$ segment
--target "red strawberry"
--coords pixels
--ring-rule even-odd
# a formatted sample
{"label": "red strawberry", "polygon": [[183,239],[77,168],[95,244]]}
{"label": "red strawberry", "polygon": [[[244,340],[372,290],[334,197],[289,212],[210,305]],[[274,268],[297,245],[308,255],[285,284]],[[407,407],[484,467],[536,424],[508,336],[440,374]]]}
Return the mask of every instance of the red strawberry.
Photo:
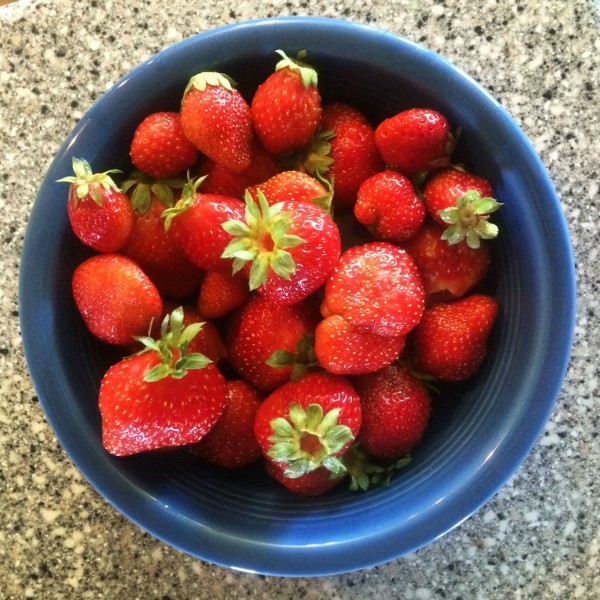
{"label": "red strawberry", "polygon": [[449,299],[461,297],[480,283],[488,271],[490,263],[490,254],[488,246],[482,244],[478,249],[470,248],[463,242],[452,245],[442,239],[444,229],[432,221],[427,220],[417,235],[403,246],[414,260],[419,269],[427,297],[434,295],[442,299]]}
{"label": "red strawberry", "polygon": [[131,231],[133,220],[133,211],[126,195],[121,192],[110,176],[111,173],[117,173],[121,171],[115,170],[94,174],[88,162],[74,157],[72,163],[75,175],[63,178],[57,181],[70,183],[67,211],[72,229],[81,242],[100,252],[116,252],[126,243]]}
{"label": "red strawberry", "polygon": [[375,242],[349,248],[343,253],[333,273],[326,283],[324,300],[321,306],[322,316],[339,315],[352,324],[382,336],[404,336],[420,321],[424,306],[424,290],[417,268],[413,260],[404,250],[385,242]]}
{"label": "red strawberry", "polygon": [[229,170],[236,172],[244,171],[250,164],[250,159],[252,140],[252,120],[249,106],[241,95],[233,86],[233,81],[224,74],[212,72],[203,72],[192,77],[184,92],[181,107],[181,125],[186,137],[203,153]]}
{"label": "red strawberry", "polygon": [[296,60],[288,58],[283,51],[277,50],[283,59],[277,63],[275,70],[257,89],[251,103],[251,114],[255,132],[265,148],[273,154],[281,154],[298,148],[306,144],[316,132],[321,116],[321,100],[317,85],[318,85],[317,73],[312,67],[303,62],[307,52],[299,52]]}
{"label": "red strawberry", "polygon": [[86,325],[92,334],[103,341],[112,344],[125,346],[131,343],[133,336],[142,336],[147,333],[152,320],[161,317],[162,301],[158,291],[148,277],[134,261],[122,255],[107,253],[88,258],[75,269],[72,280],[72,291],[76,305]]}
{"label": "red strawberry", "polygon": [[251,186],[248,190],[255,202],[259,203],[258,194],[259,190],[263,193],[269,205],[271,206],[280,202],[290,201],[305,202],[313,204],[329,212],[331,205],[333,194],[330,184],[322,178],[318,179],[303,172],[292,170],[288,170],[279,173],[257,185]]}
{"label": "red strawberry", "polygon": [[234,273],[245,267],[249,275],[249,287],[272,302],[282,304],[293,304],[307,297],[323,285],[333,270],[340,256],[341,244],[339,230],[329,214],[314,205],[305,202],[287,201],[269,207],[263,194],[259,190],[258,194],[260,206],[256,204],[248,192],[246,199],[245,221],[237,220],[229,221],[223,225],[224,229],[234,237],[223,253],[223,258],[233,258]]}
{"label": "red strawberry", "polygon": [[373,175],[364,181],[359,188],[354,211],[357,220],[364,225],[376,239],[397,243],[403,243],[415,235],[422,225],[426,215],[425,206],[416,193],[410,180],[402,174],[388,170]]}
{"label": "red strawberry", "polygon": [[198,156],[198,150],[186,137],[181,126],[179,113],[173,112],[156,112],[146,117],[136,128],[130,148],[130,157],[136,168],[154,178],[159,179],[174,177],[183,173],[195,163]]}
{"label": "red strawberry", "polygon": [[427,210],[433,219],[439,224],[445,226],[450,225],[443,235],[443,239],[447,240],[451,244],[458,243],[464,239],[471,248],[479,248],[481,239],[490,239],[496,237],[498,233],[498,227],[488,221],[489,214],[499,209],[501,205],[493,197],[493,189],[487,180],[460,169],[452,168],[435,173],[426,183],[423,194]]}
{"label": "red strawberry", "polygon": [[189,447],[193,454],[211,463],[230,469],[237,468],[252,463],[261,457],[261,449],[254,436],[254,423],[256,414],[263,399],[262,395],[245,381],[241,380],[227,381],[227,393],[225,410],[214,427],[199,442]]}
{"label": "red strawberry", "polygon": [[[260,389],[272,390],[290,380],[294,371],[294,360],[302,364],[310,361],[303,351],[303,338],[308,334],[313,334],[319,319],[317,307],[308,301],[289,306],[275,304],[259,296],[253,296],[243,307],[232,314],[227,327],[226,336],[226,343],[229,360],[234,368],[249,382]],[[272,366],[267,362],[276,351],[285,352],[289,362],[281,361],[282,366]]]}
{"label": "red strawberry", "polygon": [[322,495],[329,491],[338,484],[346,477],[345,472],[337,476],[323,466],[294,478],[289,477],[285,475],[286,468],[285,464],[266,461],[265,465],[268,474],[293,493],[303,496],[309,496],[313,497]]}
{"label": "red strawberry", "polygon": [[410,108],[382,121],[375,130],[375,143],[386,164],[395,168],[404,174],[410,176],[421,171],[428,171],[447,166],[455,145],[455,141],[445,117],[435,110],[420,108]]}
{"label": "red strawberry", "polygon": [[239,173],[229,170],[222,165],[207,157],[203,158],[197,173],[206,177],[203,185],[203,192],[242,199],[246,188],[263,182],[278,173],[281,169],[277,159],[258,144],[254,143],[251,150],[250,164],[246,169]]}
{"label": "red strawberry", "polygon": [[104,447],[114,455],[123,456],[151,450],[175,447],[198,442],[215,424],[225,409],[226,401],[226,386],[224,378],[205,356],[186,352],[187,346],[198,328],[195,324],[184,328],[182,324],[182,313],[175,311],[163,328],[163,336],[160,340],[144,339],[147,351],[119,361],[107,371],[101,382],[99,398],[99,405],[102,418],[102,439]]}
{"label": "red strawberry", "polygon": [[201,270],[189,260],[181,248],[172,230],[165,231],[162,213],[174,203],[173,192],[167,184],[159,182],[147,182],[136,174],[136,178],[128,180],[122,187],[127,191],[132,189],[131,202],[134,209],[134,217],[132,230],[128,240],[121,252],[136,262],[150,278],[163,296],[180,299],[185,298],[197,289],[200,281]]}
{"label": "red strawberry", "polygon": [[331,137],[325,143],[325,148],[329,147],[327,154],[332,163],[323,171],[334,183],[334,202],[337,207],[353,205],[360,185],[364,180],[384,169],[384,163],[375,145],[375,139],[374,130],[364,115],[353,107],[343,103],[328,104],[323,108],[320,127],[323,132],[331,132]]}
{"label": "red strawberry", "polygon": [[321,320],[316,329],[314,351],[320,365],[330,372],[336,374],[361,374],[376,371],[390,364],[397,359],[404,347],[405,341],[405,336],[385,337],[352,325],[339,315],[333,315]]}
{"label": "red strawberry", "polygon": [[377,372],[358,376],[353,381],[361,399],[363,418],[359,439],[362,447],[371,457],[386,461],[394,461],[408,454],[421,440],[426,430],[429,420],[431,408],[430,395],[425,385],[404,367],[395,364],[386,367]]}
{"label": "red strawberry", "polygon": [[196,305],[197,311],[207,319],[214,319],[222,317],[245,303],[249,296],[248,281],[245,272],[239,272],[233,275],[230,267],[222,269],[214,269],[205,272],[201,283]]}
{"label": "red strawberry", "polygon": [[418,368],[433,377],[447,381],[460,381],[472,376],[479,368],[486,354],[488,339],[498,312],[498,305],[494,298],[484,295],[472,295],[450,303],[440,303],[425,311],[421,321],[414,331],[414,345],[415,361]]}
{"label": "red strawberry", "polygon": [[346,378],[322,372],[309,372],[297,382],[286,383],[270,394],[262,403],[257,413],[254,426],[255,436],[267,460],[284,465],[284,476],[294,479],[324,467],[338,477],[346,471],[340,459],[358,434],[361,423],[361,408],[359,396]]}
{"label": "red strawberry", "polygon": [[172,208],[164,210],[165,226],[167,230],[173,229],[173,233],[184,253],[193,264],[202,269],[224,268],[227,263],[221,259],[224,249],[233,237],[222,228],[223,223],[231,219],[241,219],[244,214],[244,205],[239,199],[209,194],[197,193],[197,189],[203,180],[199,179],[186,183],[180,199]]}

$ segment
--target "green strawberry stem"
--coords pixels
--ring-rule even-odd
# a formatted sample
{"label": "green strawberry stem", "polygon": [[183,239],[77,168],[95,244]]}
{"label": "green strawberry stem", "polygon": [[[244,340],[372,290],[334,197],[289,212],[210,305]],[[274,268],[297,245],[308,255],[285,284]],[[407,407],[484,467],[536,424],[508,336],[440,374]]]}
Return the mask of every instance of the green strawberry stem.
{"label": "green strawberry stem", "polygon": [[292,402],[289,407],[289,420],[281,417],[273,419],[270,423],[273,433],[268,439],[274,444],[267,453],[273,461],[285,463],[286,467],[284,473],[286,477],[297,478],[322,466],[329,470],[335,476],[344,474],[346,470],[341,460],[335,454],[354,438],[348,426],[338,424],[339,407],[324,414],[320,404],[311,404],[304,410],[299,404]]}
{"label": "green strawberry stem", "polygon": [[439,215],[445,223],[451,224],[442,234],[442,238],[452,245],[465,240],[469,247],[475,249],[479,248],[481,239],[492,239],[498,236],[498,227],[494,224],[489,222],[489,215],[499,209],[503,205],[490,197],[481,197],[477,190],[469,190],[457,200],[455,206],[438,211]]}
{"label": "green strawberry stem", "polygon": [[138,170],[134,170],[129,176],[127,180],[122,184],[121,189],[124,193],[130,194],[131,203],[134,210],[142,215],[150,208],[152,196],[157,197],[168,209],[174,205],[174,198],[173,189],[179,189],[184,187],[186,182],[183,178],[164,179],[155,179],[151,178],[146,174]]}
{"label": "green strawberry stem", "polygon": [[288,57],[283,50],[276,50],[276,53],[280,55],[283,58],[275,65],[275,71],[276,71],[286,68],[299,73],[304,87],[307,88],[311,85],[317,87],[318,83],[318,76],[315,69],[304,61],[307,55],[307,50],[300,50],[297,54],[295,59]]}
{"label": "green strawberry stem", "polygon": [[109,190],[120,191],[118,187],[109,174],[121,173],[122,171],[116,169],[112,169],[101,173],[93,173],[90,164],[85,160],[72,157],[72,165],[75,175],[62,178],[56,181],[75,184],[76,188],[76,200],[81,199],[89,195],[98,205],[102,205],[102,189]]}
{"label": "green strawberry stem", "polygon": [[206,177],[207,176],[202,176],[195,179],[191,179],[188,174],[188,180],[183,186],[180,198],[175,205],[165,210],[160,216],[165,219],[164,227],[166,231],[168,231],[174,218],[188,210],[192,205],[196,194],[199,187]]}
{"label": "green strawberry stem", "polygon": [[282,212],[283,202],[269,206],[263,193],[259,190],[257,194],[259,205],[257,205],[249,192],[245,194],[246,209],[245,214],[245,222],[235,219],[230,220],[222,224],[223,229],[234,237],[226,247],[221,256],[223,258],[233,258],[232,270],[235,275],[247,262],[251,262],[249,278],[249,287],[251,291],[263,285],[268,277],[270,269],[282,278],[289,280],[296,268],[295,262],[286,248],[295,247],[305,242],[299,236],[288,234],[292,222],[290,212]]}
{"label": "green strawberry stem", "polygon": [[190,369],[202,369],[213,361],[200,353],[187,353],[187,349],[190,342],[199,332],[204,324],[200,321],[183,327],[184,312],[182,307],[178,307],[171,313],[166,315],[161,324],[161,337],[157,340],[148,335],[134,338],[145,346],[138,354],[154,351],[159,355],[161,362],[150,370],[144,376],[144,381],[154,382],[169,376],[178,379],[183,378]]}
{"label": "green strawberry stem", "polygon": [[314,334],[310,333],[305,333],[295,346],[295,352],[291,352],[284,350],[276,349],[265,362],[271,367],[278,368],[289,366],[293,367],[290,380],[296,382],[300,380],[307,371],[311,368],[320,366],[318,361],[314,352]]}

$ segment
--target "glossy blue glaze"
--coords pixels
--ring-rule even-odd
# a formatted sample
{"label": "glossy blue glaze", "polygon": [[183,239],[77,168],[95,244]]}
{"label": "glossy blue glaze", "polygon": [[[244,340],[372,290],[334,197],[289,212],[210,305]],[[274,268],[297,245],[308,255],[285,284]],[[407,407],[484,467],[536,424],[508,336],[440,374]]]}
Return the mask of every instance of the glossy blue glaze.
{"label": "glossy blue glaze", "polygon": [[[502,107],[474,81],[439,56],[396,36],[355,23],[310,17],[290,17],[242,23],[203,33],[161,52],[123,78],[88,111],[60,149],[43,182],[30,217],[21,261],[20,294],[22,335],[30,371],[44,411],[62,445],[91,484],[122,513],[150,533],[185,552],[222,566],[274,575],[309,576],[340,573],[376,565],[420,548],[459,524],[491,498],[519,467],[538,437],[555,404],[568,361],[574,324],[574,268],[568,233],[553,186],[528,140]],[[71,273],[86,254],[69,230],[65,204],[67,187],[55,181],[71,173],[71,156],[86,158],[97,172],[117,166],[127,169],[128,142],[138,122],[152,110],[177,110],[183,88],[191,75],[209,69],[229,73],[247,95],[274,67],[278,47],[290,53],[306,47],[311,62],[318,67],[323,98],[348,101],[377,121],[411,105],[436,108],[462,129],[460,156],[474,171],[490,179],[503,206],[497,218],[502,234],[494,244],[495,273],[492,284],[501,308],[487,360],[480,374],[460,388],[460,398],[446,398],[449,409],[438,415],[409,467],[398,475],[389,487],[355,495],[342,489],[317,500],[295,497],[269,480],[257,466],[232,474],[199,465],[184,453],[112,458],[101,447],[97,392],[105,367],[119,355],[91,339],[76,312],[70,293]]]}

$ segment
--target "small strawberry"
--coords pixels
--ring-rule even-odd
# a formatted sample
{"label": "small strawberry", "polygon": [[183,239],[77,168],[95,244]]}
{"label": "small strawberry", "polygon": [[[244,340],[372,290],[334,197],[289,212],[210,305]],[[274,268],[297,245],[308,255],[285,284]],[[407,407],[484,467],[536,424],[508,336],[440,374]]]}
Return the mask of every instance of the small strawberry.
{"label": "small strawberry", "polygon": [[426,215],[426,210],[424,204],[418,196],[410,180],[405,176],[394,171],[386,170],[371,176],[360,185],[354,207],[354,213],[358,221],[366,226],[369,231],[376,239],[401,244],[415,235],[422,225]]}
{"label": "small strawberry", "polygon": [[461,381],[473,375],[480,367],[486,354],[488,339],[497,315],[498,307],[496,300],[490,296],[474,294],[449,303],[440,303],[426,310],[419,324],[414,331],[414,351],[416,367],[435,378],[447,381]]}
{"label": "small strawberry", "polygon": [[203,72],[192,77],[185,89],[181,105],[181,125],[186,137],[204,154],[231,171],[240,172],[248,168],[251,159],[252,131],[252,122],[250,108],[240,93],[234,87],[234,82],[224,74],[213,72]]}
{"label": "small strawberry", "polygon": [[445,117],[435,110],[420,108],[412,108],[400,112],[380,123],[375,130],[375,143],[383,159],[387,165],[395,168],[405,175],[410,176],[423,171],[428,172],[448,165],[456,142]]}
{"label": "small strawberry", "polygon": [[346,475],[343,471],[339,476],[333,473],[323,466],[319,467],[300,476],[292,478],[286,475],[286,465],[282,463],[278,463],[267,461],[265,463],[267,473],[290,491],[298,495],[312,497],[321,496],[332,489],[345,479]]}
{"label": "small strawberry", "polygon": [[285,352],[288,359],[296,359],[302,364],[306,357],[300,356],[304,337],[308,334],[313,334],[319,319],[317,308],[309,301],[297,303],[291,306],[275,304],[255,294],[245,305],[233,313],[229,319],[225,338],[229,361],[241,376],[253,385],[263,390],[272,390],[290,380],[294,371],[294,360],[280,361],[274,366],[268,362],[275,352]]}
{"label": "small strawberry", "polygon": [[161,338],[157,341],[150,338],[140,338],[147,348],[141,352],[118,362],[105,373],[100,386],[99,405],[102,418],[102,442],[107,451],[119,457],[152,450],[175,447],[198,442],[215,424],[226,408],[226,382],[218,369],[205,356],[187,352],[188,344],[202,325],[195,324],[184,327],[182,321],[183,315],[181,311],[175,311],[163,321]]}
{"label": "small strawberry", "polygon": [[131,231],[133,220],[133,211],[126,195],[122,193],[110,176],[111,173],[121,173],[117,169],[95,174],[87,161],[73,157],[72,164],[75,175],[62,178],[57,181],[70,183],[67,210],[72,229],[78,239],[86,245],[100,252],[114,252],[120,250],[127,241]]}
{"label": "small strawberry", "polygon": [[326,283],[324,299],[321,306],[322,316],[339,315],[354,326],[363,328],[378,335],[395,337],[406,335],[420,320],[424,307],[424,290],[416,265],[408,253],[396,246],[385,242],[374,242],[348,248],[342,255],[333,273]]}
{"label": "small strawberry", "polygon": [[233,258],[233,270],[247,269],[249,278],[249,287],[274,303],[293,304],[307,297],[323,285],[333,270],[340,256],[341,244],[339,230],[329,214],[314,205],[305,202],[287,201],[268,206],[265,196],[258,191],[259,206],[255,203],[249,192],[246,196],[246,208],[244,221],[238,219],[223,223],[223,229],[234,237],[223,253],[223,258]]}
{"label": "small strawberry", "polygon": [[229,266],[225,268],[209,270],[205,272],[201,282],[196,304],[197,312],[207,319],[218,319],[243,305],[249,297],[248,281],[245,273],[241,271],[233,275]]}
{"label": "small strawberry", "polygon": [[427,181],[423,190],[423,195],[427,211],[436,222],[443,226],[451,225],[444,231],[443,238],[453,245],[465,239],[469,247],[477,249],[480,245],[480,239],[491,239],[496,237],[498,233],[498,227],[488,221],[489,215],[499,209],[501,205],[493,197],[493,190],[489,182],[483,178],[458,168],[451,168],[436,173]]}
{"label": "small strawberry", "polygon": [[186,172],[196,161],[198,156],[198,149],[186,137],[181,126],[179,113],[173,112],[157,112],[149,115],[137,126],[130,147],[130,155],[132,162],[136,168],[150,176],[157,179],[171,178]]}
{"label": "small strawberry", "polygon": [[395,461],[409,454],[421,440],[427,428],[431,410],[431,399],[426,386],[407,369],[395,363],[374,373],[357,376],[353,382],[360,397],[363,411],[363,419],[358,440],[366,453],[371,457],[385,461]]}
{"label": "small strawberry", "polygon": [[298,148],[306,144],[317,131],[321,115],[321,100],[318,88],[317,72],[304,62],[306,51],[299,52],[296,59],[290,59],[282,50],[276,52],[283,58],[277,64],[274,72],[257,88],[251,103],[251,112],[254,129],[263,146],[272,154],[282,154]]}
{"label": "small strawberry", "polygon": [[87,327],[94,336],[107,343],[126,346],[131,343],[133,337],[147,334],[152,319],[158,319],[162,311],[162,301],[158,291],[148,277],[134,261],[122,255],[111,253],[106,253],[93,256],[84,261],[75,269],[72,279],[72,292],[77,307]]}
{"label": "small strawberry", "polygon": [[322,372],[310,372],[296,382],[289,382],[278,388],[263,401],[257,413],[254,426],[255,436],[267,460],[283,465],[283,476],[294,479],[324,467],[336,476],[340,476],[346,471],[340,459],[356,437],[360,429],[362,414],[359,396],[346,378]]}
{"label": "small strawberry", "polygon": [[489,269],[490,263],[490,252],[488,246],[483,244],[477,249],[472,249],[463,242],[451,245],[442,238],[444,229],[428,219],[418,233],[403,246],[413,259],[418,267],[424,285],[426,296],[431,298],[434,294],[439,299],[451,299],[461,297],[482,281]]}
{"label": "small strawberry", "polygon": [[261,450],[254,435],[254,423],[257,411],[263,399],[263,395],[243,380],[227,381],[227,391],[225,411],[211,430],[196,444],[190,446],[191,452],[196,456],[213,464],[230,469],[238,468],[249,464],[261,458]]}
{"label": "small strawberry", "polygon": [[380,369],[394,362],[404,348],[405,336],[385,337],[353,325],[338,315],[332,315],[322,320],[318,325],[315,331],[315,338],[314,351],[320,365],[333,374],[345,375],[369,373]]}

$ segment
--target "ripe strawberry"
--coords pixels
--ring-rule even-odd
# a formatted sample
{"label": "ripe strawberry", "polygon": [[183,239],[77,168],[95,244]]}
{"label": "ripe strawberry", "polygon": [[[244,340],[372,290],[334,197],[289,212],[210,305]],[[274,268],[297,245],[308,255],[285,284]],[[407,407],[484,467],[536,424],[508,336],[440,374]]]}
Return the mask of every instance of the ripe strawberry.
{"label": "ripe strawberry", "polygon": [[[375,145],[374,129],[363,114],[355,108],[347,104],[339,102],[323,106],[320,128],[323,132],[330,132],[331,136],[324,144],[324,150],[316,150],[317,155],[324,151],[332,162],[325,170],[321,169],[321,173],[326,174],[334,183],[334,202],[336,207],[349,206],[354,205],[359,187],[365,179],[383,170],[384,163]],[[319,161],[315,163],[318,170]]]}
{"label": "ripe strawberry", "polygon": [[250,159],[252,140],[252,121],[249,106],[239,92],[235,89],[232,80],[224,74],[212,72],[203,72],[192,77],[185,89],[181,106],[181,125],[186,137],[204,154],[231,171],[242,172],[250,166]]}
{"label": "ripe strawberry", "polygon": [[204,179],[199,178],[188,182],[184,187],[179,201],[171,208],[167,209],[162,213],[165,220],[164,225],[167,230],[173,229],[173,233],[184,253],[193,264],[202,269],[224,268],[227,263],[221,259],[224,249],[231,240],[231,235],[223,229],[222,224],[231,219],[241,219],[244,214],[244,204],[236,198],[200,193],[196,191]]}
{"label": "ripe strawberry", "polygon": [[322,372],[309,372],[296,382],[289,382],[278,388],[263,401],[257,413],[254,426],[255,436],[267,460],[283,465],[285,477],[295,479],[323,467],[338,477],[346,471],[340,459],[358,434],[361,423],[361,406],[358,394],[346,378]]}
{"label": "ripe strawberry", "polygon": [[478,249],[472,249],[464,242],[450,245],[442,237],[444,229],[432,221],[427,220],[416,236],[403,245],[406,251],[411,255],[417,266],[423,282],[426,296],[431,297],[435,295],[440,299],[451,299],[461,297],[481,282],[488,271],[490,263],[490,252],[488,246],[482,244]]}
{"label": "ripe strawberry", "polygon": [[357,376],[353,381],[360,397],[363,411],[363,418],[359,439],[362,447],[371,457],[386,461],[394,461],[410,453],[421,440],[429,422],[431,407],[430,395],[425,385],[406,368],[397,364],[393,364],[373,373]]}
{"label": "ripe strawberry", "polygon": [[263,399],[263,395],[243,380],[227,381],[226,407],[224,412],[214,427],[196,444],[189,447],[192,453],[202,459],[217,465],[230,469],[236,468],[247,465],[261,458],[261,449],[254,436],[254,423],[257,411]]}
{"label": "ripe strawberry", "polygon": [[[264,390],[272,390],[290,380],[294,372],[294,360],[302,364],[310,361],[303,351],[303,338],[308,334],[313,334],[319,319],[317,308],[309,301],[301,302],[291,306],[277,305],[260,296],[254,295],[243,307],[232,314],[227,327],[225,339],[229,361],[242,377],[258,388]],[[267,362],[276,351],[285,352],[289,362],[281,361],[282,366],[273,366]]]}
{"label": "ripe strawberry", "polygon": [[419,108],[412,108],[400,112],[380,123],[375,130],[375,143],[383,159],[387,165],[395,168],[405,175],[410,176],[421,171],[428,171],[447,166],[456,142],[445,117],[435,110]]}
{"label": "ripe strawberry", "polygon": [[314,177],[302,172],[293,170],[286,170],[256,185],[249,187],[248,191],[254,200],[259,204],[258,191],[262,192],[270,206],[282,202],[289,201],[306,202],[317,206],[328,212],[330,211],[333,193],[330,183],[323,179]]}
{"label": "ripe strawberry", "polygon": [[140,267],[132,260],[124,256],[112,253],[94,255],[86,260],[75,269],[72,280],[72,291],[76,305],[86,325],[92,334],[106,343],[125,346],[131,343],[133,336],[141,336],[147,333],[152,320],[160,317],[162,309],[162,301],[157,289]]}
{"label": "ripe strawberry", "polygon": [[134,216],[131,234],[121,253],[135,261],[145,272],[156,286],[162,296],[180,299],[186,298],[198,288],[201,275],[200,269],[189,260],[181,248],[172,230],[166,231],[161,214],[174,203],[173,190],[165,183],[148,181],[136,174],[122,185],[125,191],[133,190],[131,194],[131,203],[134,209]]}
{"label": "ripe strawberry", "polygon": [[404,250],[385,242],[374,242],[349,248],[342,255],[333,273],[326,283],[324,300],[321,307],[322,316],[339,315],[352,324],[382,336],[390,336],[394,337],[406,335],[420,320],[424,306],[424,290],[417,268],[413,260]]}
{"label": "ripe strawberry", "polygon": [[469,247],[477,249],[480,245],[480,239],[490,239],[496,237],[498,233],[498,227],[488,221],[489,215],[499,209],[501,205],[493,197],[493,190],[488,181],[469,172],[455,168],[451,168],[436,173],[426,182],[423,193],[427,211],[436,222],[443,226],[450,225],[443,235],[443,239],[447,240],[452,245],[465,239]]}
{"label": "ripe strawberry", "polygon": [[287,57],[283,51],[277,50],[283,60],[278,62],[273,73],[257,88],[251,103],[251,114],[255,131],[263,146],[272,154],[281,154],[298,148],[306,144],[317,131],[321,115],[321,100],[317,85],[318,84],[317,72],[303,61],[307,52],[301,51],[295,60]]}
{"label": "ripe strawberry", "polygon": [[415,235],[422,225],[426,215],[426,210],[423,203],[416,193],[410,180],[402,174],[392,171],[386,170],[371,176],[360,185],[354,210],[355,217],[358,221],[366,226],[369,231],[376,239],[401,244]]}
{"label": "ripe strawberry", "polygon": [[179,113],[173,112],[157,112],[149,115],[137,126],[130,147],[130,157],[136,168],[152,177],[157,179],[170,178],[182,174],[196,162],[198,155],[198,150],[186,137],[181,126]]}
{"label": "ripe strawberry", "polygon": [[241,271],[233,275],[230,267],[222,269],[214,269],[205,272],[201,283],[196,305],[198,313],[208,319],[218,319],[243,305],[249,297],[248,281],[245,273]]}
{"label": "ripe strawberry", "polygon": [[353,325],[338,315],[333,315],[321,320],[316,329],[314,351],[320,365],[330,372],[339,375],[361,374],[376,371],[394,362],[404,348],[405,336],[385,337]]}
{"label": "ripe strawberry", "polygon": [[418,368],[435,378],[447,381],[460,381],[472,376],[479,368],[486,354],[488,339],[497,315],[498,307],[496,300],[490,296],[474,294],[450,303],[440,303],[426,310],[419,324],[414,330],[414,344],[415,362]]}
{"label": "ripe strawberry", "polygon": [[345,479],[346,474],[335,475],[325,467],[321,466],[298,477],[292,478],[285,475],[286,468],[285,464],[266,461],[265,464],[267,472],[273,478],[292,492],[299,495],[313,497],[322,495],[329,491]]}
{"label": "ripe strawberry", "polygon": [[280,304],[293,304],[307,297],[323,285],[333,270],[340,256],[341,244],[339,230],[329,214],[314,205],[305,202],[287,201],[269,207],[264,195],[258,191],[259,207],[248,192],[246,198],[245,221],[235,220],[222,224],[225,231],[234,237],[223,253],[223,258],[233,258],[234,273],[245,267],[249,276],[249,287],[272,302]]}
{"label": "ripe strawberry", "polygon": [[72,164],[75,175],[62,178],[57,181],[70,183],[67,211],[72,230],[82,243],[100,252],[114,252],[123,247],[129,237],[133,221],[133,211],[126,195],[121,192],[110,176],[111,173],[121,173],[117,170],[111,170],[101,173],[94,174],[87,161],[73,157]]}
{"label": "ripe strawberry", "polygon": [[100,388],[99,405],[102,418],[102,439],[105,449],[114,455],[123,456],[151,450],[175,447],[198,442],[214,425],[225,410],[226,400],[226,386],[224,378],[215,366],[204,356],[187,352],[188,345],[198,328],[198,324],[182,327],[182,311],[175,311],[163,323],[161,340],[143,338],[147,349],[138,354],[120,361],[111,367],[103,377]]}

